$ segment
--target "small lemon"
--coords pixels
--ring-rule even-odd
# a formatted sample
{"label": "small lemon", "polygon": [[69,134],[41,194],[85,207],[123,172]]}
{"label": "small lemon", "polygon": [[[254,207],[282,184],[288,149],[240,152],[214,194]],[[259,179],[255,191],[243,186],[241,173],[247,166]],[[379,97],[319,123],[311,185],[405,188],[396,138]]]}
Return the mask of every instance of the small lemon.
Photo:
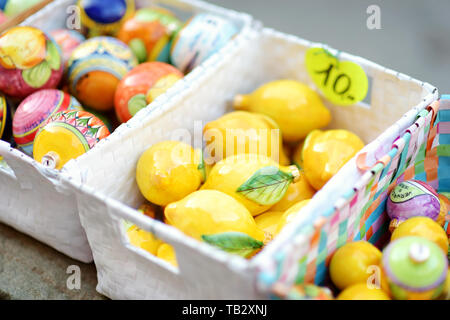
{"label": "small lemon", "polygon": [[166,243],[162,243],[159,247],[156,255],[157,257],[166,261],[173,265],[173,266],[178,267],[178,265],[174,248],[170,245]]}
{"label": "small lemon", "polygon": [[283,212],[287,210],[295,204],[303,200],[311,199],[314,195],[316,191],[309,183],[305,177],[304,173],[300,171],[300,176],[297,182],[290,184],[288,188],[284,197],[269,210],[274,211],[283,211]]}
{"label": "small lemon", "polygon": [[139,228],[135,225],[132,225],[127,231],[127,235],[131,244],[137,247],[145,250],[154,255],[156,254],[157,250],[161,243],[162,242],[158,239],[151,233]]}
{"label": "small lemon", "polygon": [[266,115],[241,111],[228,113],[217,119],[206,124],[203,131],[203,136],[206,143],[205,161],[211,164],[219,161],[227,157],[243,153],[252,153],[264,155],[283,165],[287,164],[289,160],[284,152],[281,132],[278,125],[271,118]]}
{"label": "small lemon", "polygon": [[266,211],[273,205],[282,199],[290,183],[295,182],[299,175],[298,170],[295,166],[287,167],[281,167],[271,159],[263,155],[251,154],[239,154],[234,156],[228,157],[217,163],[211,170],[205,183],[201,188],[203,190],[211,189],[223,192],[233,197],[244,205],[250,212],[254,216]]}
{"label": "small lemon", "polygon": [[328,109],[324,105],[317,93],[303,83],[293,80],[280,80],[267,83],[248,95],[239,95],[235,97],[234,104],[235,109],[261,113],[271,117],[280,126],[284,140],[289,142],[298,141],[306,137],[310,131],[327,126],[331,120],[331,115]]}
{"label": "small lemon", "polygon": [[180,201],[169,204],[165,209],[164,214],[169,223],[186,234],[196,239],[201,240],[203,235],[209,235],[230,232],[239,232],[244,233],[257,240],[263,241],[265,237],[264,232],[258,228],[252,216],[246,208],[232,197],[222,192],[214,190],[201,190],[192,193]]}
{"label": "small lemon", "polygon": [[399,238],[407,236],[417,236],[425,238],[435,243],[447,254],[449,245],[448,240],[446,233],[442,227],[436,222],[430,218],[426,217],[421,217],[417,216],[408,219],[400,224],[393,232],[391,238],[391,242]]}
{"label": "small lemon", "polygon": [[329,130],[325,131],[315,130],[309,134],[304,143],[302,151],[303,167],[306,177],[311,185],[317,190],[321,189],[326,183],[330,179],[359,151],[364,147],[364,144],[358,136],[347,130]]}
{"label": "small lemon", "polygon": [[136,172],[136,178],[140,191],[147,200],[157,205],[164,206],[170,203],[181,199],[198,189],[203,181],[202,162],[200,152],[196,151],[190,146],[184,143],[175,141],[166,141],[155,144],[145,151],[141,156],[138,162]]}
{"label": "small lemon", "polygon": [[281,218],[284,213],[283,211],[267,211],[255,217],[255,221],[258,228],[259,228],[265,232],[270,234],[272,238],[275,236],[278,224]]}
{"label": "small lemon", "polygon": [[336,251],[332,257],[329,267],[331,279],[338,288],[342,290],[352,285],[359,283],[364,283],[366,286],[367,279],[371,276],[367,269],[371,266],[378,266],[381,261],[382,253],[373,245],[366,241],[357,241],[355,242],[347,243]]}
{"label": "small lemon", "polygon": [[357,283],[350,286],[343,291],[338,295],[337,300],[391,300],[389,296],[381,289],[373,288],[369,288],[366,283]]}
{"label": "small lemon", "polygon": [[280,220],[277,226],[277,228],[275,234],[276,235],[281,232],[281,231],[284,227],[285,226],[293,221],[297,215],[301,210],[303,208],[308,204],[310,200],[309,199],[307,200],[303,200],[290,207],[289,209],[285,211]]}

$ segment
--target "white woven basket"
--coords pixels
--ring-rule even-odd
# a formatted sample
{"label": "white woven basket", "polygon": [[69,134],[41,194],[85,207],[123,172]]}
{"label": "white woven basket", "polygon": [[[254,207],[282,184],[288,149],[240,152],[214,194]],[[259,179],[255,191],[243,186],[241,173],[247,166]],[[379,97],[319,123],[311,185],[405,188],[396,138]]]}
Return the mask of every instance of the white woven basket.
{"label": "white woven basket", "polygon": [[[61,175],[59,171],[49,170],[26,155],[10,147],[8,143],[0,141],[0,152],[12,170],[0,167],[0,221],[41,241],[75,259],[85,262],[92,262],[92,254],[84,231],[80,224],[76,199],[72,191],[61,184]],[[175,94],[184,90],[199,81],[203,84],[204,69],[224,59],[230,59],[241,55],[242,48],[246,46],[252,34],[252,19],[249,15],[222,8],[198,0],[141,0],[136,3],[141,7],[152,4],[159,5],[175,10],[177,14],[183,14],[187,17],[197,12],[209,12],[223,17],[233,22],[240,31],[227,45],[177,83],[165,94],[157,98],[148,108],[153,108],[153,104],[167,100]],[[65,27],[68,15],[73,13],[69,6],[74,5],[77,0],[60,0],[54,2],[26,20],[21,24],[34,26],[48,32],[56,29]],[[123,124],[110,137],[121,131],[129,125]]]}
{"label": "white woven basket", "polygon": [[[93,253],[98,272],[98,291],[106,296],[117,299],[183,299],[252,299],[266,297],[257,285],[257,273],[273,262],[272,254],[279,244],[289,240],[283,233],[266,249],[250,261],[226,253],[187,237],[175,228],[146,217],[134,210],[143,200],[135,181],[135,167],[139,157],[149,146],[160,141],[171,139],[184,132],[190,132],[196,144],[201,138],[202,125],[229,111],[229,102],[236,94],[249,92],[267,81],[283,78],[297,79],[314,87],[305,69],[304,58],[306,50],[316,44],[265,28],[255,40],[235,57],[229,56],[206,68],[203,81],[197,81],[168,101],[160,101],[128,122],[127,128],[110,137],[108,142],[101,143],[90,152],[67,164],[63,180],[66,186],[76,190],[81,222],[86,231]],[[342,53],[340,58],[358,62],[372,80],[370,107],[364,104],[348,107],[341,107],[327,104],[333,115],[332,127],[351,129],[367,142],[368,162],[376,157],[376,151],[390,146],[396,135],[412,123],[417,112],[437,98],[437,90],[432,86],[384,68],[361,58]],[[142,250],[130,245],[121,225],[121,219],[130,221],[174,246],[179,265],[178,269]],[[324,208],[326,203],[334,202],[346,188],[342,188],[343,184],[350,186],[357,180],[358,174],[353,159],[319,193],[311,202],[308,215]]]}

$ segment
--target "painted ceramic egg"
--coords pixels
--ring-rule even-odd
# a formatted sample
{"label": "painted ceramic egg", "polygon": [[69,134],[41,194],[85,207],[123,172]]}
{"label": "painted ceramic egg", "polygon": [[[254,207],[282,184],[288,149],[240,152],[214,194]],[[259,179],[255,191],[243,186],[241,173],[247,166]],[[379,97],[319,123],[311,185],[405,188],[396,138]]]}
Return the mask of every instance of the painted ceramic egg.
{"label": "painted ceramic egg", "polygon": [[166,63],[160,62],[146,62],[133,69],[122,79],[117,88],[115,95],[115,108],[118,119],[122,122],[126,122],[136,114],[140,110],[145,107],[150,103],[158,96],[163,93],[177,81],[183,77],[182,73],[174,67]]}
{"label": "painted ceramic egg", "polygon": [[273,287],[274,295],[278,298],[290,300],[333,300],[333,295],[329,288],[324,287],[320,287],[313,284],[299,284],[292,286],[294,287],[287,288],[282,285],[278,284]]}
{"label": "painted ceramic egg", "polygon": [[45,126],[41,127],[35,138],[33,152],[33,156],[35,160],[51,168],[60,169],[70,160],[78,157],[92,148],[102,139],[108,136],[110,133],[108,129],[101,120],[90,113],[85,111],[70,110],[58,113],[48,120]]}
{"label": "painted ceramic egg", "polygon": [[100,112],[90,108],[84,108],[84,110],[92,114],[101,120],[106,126],[110,132],[114,132],[114,128],[110,118],[108,117],[109,115],[109,113],[107,114]]}
{"label": "painted ceramic egg", "polygon": [[32,156],[33,152],[33,142],[36,134],[39,129],[41,124],[46,122],[49,118],[59,112],[67,110],[82,110],[80,103],[73,97],[62,91],[54,89],[46,89],[35,92],[22,101],[15,113],[13,120],[13,135],[18,147],[27,154]]}
{"label": "painted ceramic egg", "polygon": [[0,139],[5,141],[9,141],[11,137],[12,129],[12,123],[11,109],[9,106],[8,102],[5,97],[5,96],[0,94]]}
{"label": "painted ceramic egg", "polygon": [[171,48],[171,62],[184,73],[188,73],[195,67],[199,65],[209,57],[221,49],[237,32],[236,27],[230,22],[220,17],[205,13],[201,13],[192,17],[176,35]]}
{"label": "painted ceramic egg", "polygon": [[0,10],[2,10],[6,16],[11,17],[13,17],[26,10],[43,0],[0,0]]}
{"label": "painted ceramic egg", "polygon": [[31,27],[19,27],[12,28],[0,35],[0,90],[6,94],[18,98],[23,98],[38,90],[57,87],[62,76],[63,67],[61,61],[61,56],[59,47],[39,29]]}
{"label": "painted ceramic egg", "polygon": [[440,247],[431,241],[421,237],[411,236],[397,239],[389,244],[383,251],[382,262],[383,275],[385,275],[390,293],[393,298],[400,300],[428,300],[438,298],[442,292],[447,273],[448,266],[448,262],[447,258]]}
{"label": "painted ceramic egg", "polygon": [[414,180],[410,180],[399,183],[391,192],[387,201],[387,213],[392,220],[390,226],[390,230],[392,231],[401,223],[407,219],[416,216],[423,216],[428,217],[436,221],[440,213],[440,203],[438,195],[432,187],[422,181]]}
{"label": "painted ceramic egg", "polygon": [[123,22],[133,14],[135,9],[135,0],[79,0],[78,4],[81,14],[81,24],[89,29],[90,36],[109,35],[115,35]]}
{"label": "painted ceramic egg", "polygon": [[123,76],[138,64],[134,55],[127,45],[121,41],[111,37],[95,37],[84,42],[73,51],[67,66],[67,73],[69,89],[72,95],[76,97],[83,105],[101,111],[105,111],[111,109],[114,104],[114,95],[116,88]]}
{"label": "painted ceramic egg", "polygon": [[62,52],[63,62],[65,66],[70,57],[74,49],[84,41],[85,41],[85,37],[80,33],[74,30],[64,29],[58,29],[51,32],[50,34],[58,45],[59,45]]}
{"label": "painted ceramic egg", "polygon": [[144,8],[137,11],[133,17],[124,22],[118,33],[118,39],[128,44],[138,59],[140,63],[147,61],[154,61],[169,62],[170,54],[170,49],[172,37],[182,26],[182,22],[175,17],[171,12],[162,8]]}
{"label": "painted ceramic egg", "polygon": [[8,18],[0,9],[0,25],[7,21],[8,19]]}

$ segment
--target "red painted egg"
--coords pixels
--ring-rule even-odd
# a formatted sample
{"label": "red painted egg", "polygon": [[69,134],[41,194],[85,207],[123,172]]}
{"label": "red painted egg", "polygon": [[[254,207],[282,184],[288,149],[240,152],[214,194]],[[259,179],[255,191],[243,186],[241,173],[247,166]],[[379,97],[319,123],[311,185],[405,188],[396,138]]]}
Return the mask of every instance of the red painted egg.
{"label": "red painted egg", "polygon": [[138,111],[145,107],[150,103],[158,96],[163,93],[177,81],[183,77],[182,73],[174,67],[166,63],[160,62],[147,62],[136,67],[126,74],[119,84],[115,94],[115,111],[120,122],[125,122],[132,118]]}

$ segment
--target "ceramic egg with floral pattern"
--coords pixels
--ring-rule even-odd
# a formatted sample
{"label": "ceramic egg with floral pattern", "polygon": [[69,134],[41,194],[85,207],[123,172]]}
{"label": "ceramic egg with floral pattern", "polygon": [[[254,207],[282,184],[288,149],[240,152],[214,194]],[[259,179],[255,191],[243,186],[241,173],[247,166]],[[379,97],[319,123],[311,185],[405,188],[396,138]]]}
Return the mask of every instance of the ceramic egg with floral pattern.
{"label": "ceramic egg with floral pattern", "polygon": [[8,18],[0,9],[0,25],[7,21],[8,19]]}
{"label": "ceramic egg with floral pattern", "polygon": [[42,0],[1,0],[0,3],[0,10],[2,10],[6,16],[11,17],[13,17],[33,6]]}
{"label": "ceramic egg with floral pattern", "polygon": [[33,153],[33,142],[41,124],[46,122],[52,116],[59,112],[67,110],[81,110],[83,109],[80,103],[72,96],[62,91],[55,89],[45,89],[33,93],[21,102],[16,111],[13,120],[13,133],[14,139],[20,149],[31,157]]}
{"label": "ceramic egg with floral pattern", "polygon": [[11,113],[11,109],[5,96],[1,94],[0,95],[0,139],[5,141],[9,141],[11,137],[12,126],[11,121],[12,118]]}
{"label": "ceramic egg with floral pattern", "polygon": [[131,18],[124,22],[118,33],[118,39],[128,44],[138,59],[140,63],[147,61],[154,61],[169,62],[170,54],[170,49],[172,37],[182,26],[182,22],[166,9],[155,7],[139,9]]}
{"label": "ceramic egg with floral pattern", "polygon": [[121,41],[111,37],[96,37],[88,40],[79,45],[72,53],[67,66],[67,76],[70,93],[78,99],[83,105],[99,111],[106,111],[111,109],[114,104],[114,96],[116,88],[123,76],[138,64],[135,56],[126,44]]}
{"label": "ceramic egg with floral pattern", "polygon": [[135,0],[79,0],[77,4],[80,10],[81,16],[81,22],[88,30],[90,36],[109,35],[115,35],[123,22],[133,14],[135,9]]}
{"label": "ceramic egg with floral pattern", "polygon": [[218,16],[207,13],[201,13],[194,16],[186,22],[182,29],[178,32],[173,41],[171,49],[171,63],[184,73],[190,72],[195,67],[199,65],[212,55],[224,47],[227,43],[238,31],[236,27],[229,21]]}
{"label": "ceramic egg with floral pattern", "polygon": [[59,170],[70,160],[78,157],[92,148],[102,139],[108,136],[110,133],[108,129],[102,121],[87,111],[67,110],[56,114],[49,119],[45,125],[41,127],[35,138],[33,152],[34,159],[48,167]]}
{"label": "ceramic egg with floral pattern", "polygon": [[158,96],[163,93],[177,81],[183,77],[182,73],[174,67],[166,63],[160,62],[146,62],[133,69],[122,79],[117,88],[115,95],[115,108],[117,116],[120,122],[125,122],[132,118],[138,111],[145,107],[150,103]]}
{"label": "ceramic egg with floral pattern", "polygon": [[58,30],[51,31],[50,34],[58,45],[59,45],[62,52],[63,63],[65,66],[69,59],[74,49],[84,41],[85,41],[85,37],[80,33],[74,30],[64,29],[56,29]]}
{"label": "ceramic egg with floral pattern", "polygon": [[56,88],[58,85],[62,76],[63,68],[60,50],[58,46],[42,31],[33,27],[20,26],[9,29],[0,36],[0,91],[12,97],[19,98],[23,98],[36,91],[41,89]]}

